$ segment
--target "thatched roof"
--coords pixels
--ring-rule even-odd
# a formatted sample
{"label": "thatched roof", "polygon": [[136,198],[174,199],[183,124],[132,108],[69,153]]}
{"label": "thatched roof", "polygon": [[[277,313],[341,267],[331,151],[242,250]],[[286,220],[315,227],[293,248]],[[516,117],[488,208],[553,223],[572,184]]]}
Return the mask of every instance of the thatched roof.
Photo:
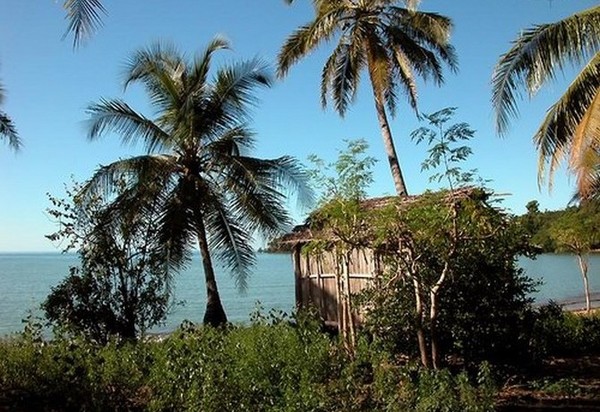
{"label": "thatched roof", "polygon": [[[396,201],[399,207],[410,204],[422,198],[425,194],[421,195],[417,195],[407,196],[400,199],[396,196],[389,196],[372,198],[361,201],[361,206],[368,210],[382,209]],[[306,243],[314,239],[314,234],[310,227],[310,216],[306,223],[295,226],[290,233],[286,234],[279,239],[278,242],[292,245],[302,243]],[[469,187],[460,188],[448,193],[444,198],[447,203],[457,199],[464,199],[472,196],[477,193],[483,193],[490,194],[479,188],[468,186]]]}

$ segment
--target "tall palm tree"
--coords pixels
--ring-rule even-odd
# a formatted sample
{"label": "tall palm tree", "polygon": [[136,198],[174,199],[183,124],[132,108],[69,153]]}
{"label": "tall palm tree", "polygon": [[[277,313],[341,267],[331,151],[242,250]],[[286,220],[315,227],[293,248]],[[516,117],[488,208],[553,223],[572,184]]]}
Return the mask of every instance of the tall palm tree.
{"label": "tall palm tree", "polygon": [[[333,102],[336,110],[342,117],[356,96],[362,70],[367,69],[374,96],[375,106],[387,156],[398,195],[406,195],[407,192],[393,141],[386,109],[394,116],[399,90],[407,92],[410,105],[418,114],[416,76],[420,75],[424,79],[432,78],[436,84],[443,83],[442,62],[447,63],[452,70],[456,70],[456,59],[453,47],[449,43],[449,36],[452,26],[450,19],[434,13],[419,12],[414,7],[416,0],[314,0],[315,19],[296,30],[286,41],[278,55],[278,76],[284,77],[292,65],[308,55],[322,44],[337,37],[337,44],[323,68],[321,86],[321,100],[324,108],[330,98]],[[399,3],[408,7],[398,7]]]}
{"label": "tall palm tree", "polygon": [[[22,147],[22,143],[15,126],[12,120],[4,111],[0,110],[0,139],[6,139],[8,144],[13,150],[17,151]],[[4,100],[4,89],[0,83],[0,106]]]}
{"label": "tall palm tree", "polygon": [[137,83],[143,86],[157,115],[152,119],[140,114],[122,100],[102,100],[90,106],[89,138],[93,139],[114,131],[124,143],[143,143],[147,149],[147,154],[118,161],[98,169],[81,193],[84,199],[114,188],[115,182],[126,180],[128,188],[112,202],[116,211],[137,208],[142,210],[148,199],[160,199],[160,238],[170,262],[177,266],[188,259],[191,245],[197,240],[206,282],[207,303],[204,323],[219,326],[227,320],[219,295],[213,262],[214,258],[231,269],[240,288],[245,288],[249,267],[254,263],[255,255],[252,246],[252,236],[257,232],[268,238],[278,233],[291,222],[284,205],[286,191],[297,190],[301,195],[309,193],[304,189],[304,174],[295,160],[287,156],[268,160],[251,157],[248,153],[254,142],[253,135],[248,127],[249,111],[256,101],[253,91],[258,87],[269,87],[271,81],[263,63],[256,59],[220,68],[210,82],[209,72],[213,55],[216,51],[228,48],[227,41],[217,38],[189,62],[171,46],[156,44],[133,55],[128,64],[125,76],[125,87]]}
{"label": "tall palm tree", "polygon": [[536,25],[521,33],[509,51],[501,57],[495,68],[493,79],[493,96],[492,100],[496,115],[496,123],[499,134],[506,134],[511,118],[518,116],[517,99],[524,88],[531,97],[569,63],[584,65],[563,95],[549,108],[545,118],[533,138],[539,152],[538,175],[539,182],[543,183],[547,175],[550,188],[553,174],[561,162],[567,160],[570,170],[576,175],[579,196],[586,197],[598,192],[600,179],[600,5],[581,11],[555,23]]}

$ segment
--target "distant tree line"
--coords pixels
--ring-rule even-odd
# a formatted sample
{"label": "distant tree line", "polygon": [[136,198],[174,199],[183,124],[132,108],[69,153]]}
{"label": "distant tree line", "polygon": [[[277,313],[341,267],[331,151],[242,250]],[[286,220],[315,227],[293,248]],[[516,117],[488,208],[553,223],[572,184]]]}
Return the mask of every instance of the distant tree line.
{"label": "distant tree line", "polygon": [[531,237],[531,243],[543,253],[573,252],[573,243],[585,243],[590,251],[600,249],[600,202],[593,200],[582,202],[581,204],[569,206],[562,210],[539,210],[539,201],[533,200],[526,204],[527,212],[516,219]]}
{"label": "distant tree line", "polygon": [[600,202],[596,200],[583,200],[579,205],[567,207],[565,210],[540,212],[538,201],[531,201],[526,205],[527,213],[518,219],[526,232],[531,236],[530,241],[540,251],[550,253],[565,252],[573,254],[577,261],[582,278],[586,302],[586,311],[591,311],[591,301],[588,277],[589,265],[589,254],[594,251],[600,249]]}

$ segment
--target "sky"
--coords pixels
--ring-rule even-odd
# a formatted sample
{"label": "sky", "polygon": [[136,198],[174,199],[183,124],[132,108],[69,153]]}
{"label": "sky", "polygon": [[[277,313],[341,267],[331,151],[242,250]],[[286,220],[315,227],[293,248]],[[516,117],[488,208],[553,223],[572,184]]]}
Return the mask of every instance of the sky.
{"label": "sky", "polygon": [[[274,66],[279,48],[294,29],[312,18],[311,1],[300,0],[290,7],[281,0],[164,0],[126,1],[104,0],[108,13],[99,32],[79,49],[73,49],[70,37],[62,39],[67,26],[61,0],[3,0],[0,22],[0,79],[6,91],[2,109],[12,118],[24,143],[23,149],[16,154],[0,141],[0,252],[57,251],[60,247],[43,237],[56,230],[57,225],[45,211],[50,206],[47,193],[61,197],[70,181],[86,181],[99,165],[142,152],[140,148],[122,146],[117,136],[109,135],[92,143],[86,139],[86,106],[103,98],[123,98],[143,114],[154,115],[142,91],[134,87],[124,92],[121,81],[124,62],[136,50],[159,40],[171,42],[190,56],[199,51],[216,35],[224,36],[231,42],[233,50],[220,53],[212,66],[260,57]],[[502,206],[513,213],[523,214],[527,202],[537,198],[542,210],[560,209],[567,205],[574,191],[574,181],[563,168],[556,175],[553,190],[537,185],[537,154],[531,139],[546,111],[565,89],[572,71],[546,86],[535,98],[519,101],[520,117],[514,120],[509,133],[501,139],[496,135],[491,101],[491,75],[500,55],[508,50],[520,31],[534,24],[551,22],[597,4],[597,0],[422,0],[420,8],[450,16],[455,25],[452,40],[458,54],[459,70],[455,75],[447,70],[445,86],[419,83],[419,109],[424,113],[431,113],[448,106],[458,107],[454,122],[468,122],[477,132],[470,144],[475,153],[463,167],[477,168],[480,176],[490,181],[488,185],[504,198]],[[394,187],[385,157],[370,90],[365,76],[356,101],[342,120],[331,108],[323,110],[320,105],[319,89],[321,69],[332,47],[327,44],[292,68],[286,78],[267,90],[258,92],[260,103],[254,111],[252,126],[257,136],[256,156],[266,158],[290,155],[305,163],[310,153],[333,162],[345,139],[363,138],[370,143],[369,155],[381,160],[374,167],[375,182],[368,193],[373,196],[393,194]],[[403,98],[391,125],[409,193],[416,194],[436,187],[429,182],[430,173],[420,171],[428,148],[411,143],[410,132],[422,125]],[[305,211],[293,209],[296,221],[303,219]]]}

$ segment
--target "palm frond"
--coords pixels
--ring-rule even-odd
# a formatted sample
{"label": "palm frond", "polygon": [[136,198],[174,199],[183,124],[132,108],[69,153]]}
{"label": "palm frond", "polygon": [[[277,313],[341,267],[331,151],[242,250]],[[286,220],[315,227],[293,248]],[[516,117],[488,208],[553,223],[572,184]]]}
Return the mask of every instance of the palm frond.
{"label": "palm frond", "polygon": [[182,77],[186,75],[187,66],[185,61],[173,44],[162,42],[156,42],[147,48],[138,50],[128,61],[125,67],[124,76],[124,90],[132,83],[142,83],[150,98],[152,104],[158,106],[156,108],[165,110],[181,103],[179,100],[183,89],[182,81]]}
{"label": "palm frond", "polygon": [[379,99],[383,99],[390,85],[389,82],[390,74],[392,70],[390,66],[390,61],[387,48],[382,43],[380,38],[372,33],[366,35],[367,55],[367,65],[369,72],[372,87],[375,94]]}
{"label": "palm frond", "polygon": [[323,109],[327,108],[330,85],[331,84],[336,72],[337,64],[338,60],[341,59],[341,54],[344,53],[344,50],[347,46],[343,43],[339,43],[335,48],[327,60],[323,68],[321,78],[320,94],[321,98],[321,105]]}
{"label": "palm frond", "polygon": [[282,159],[267,160],[241,156],[237,156],[232,158],[226,173],[227,177],[223,183],[227,191],[232,211],[240,216],[244,216],[243,220],[251,233],[257,231],[264,235],[268,236],[279,234],[291,225],[291,221],[285,206],[286,197],[284,190],[289,191],[293,188],[285,188],[280,180],[284,178],[293,181],[282,169]]}
{"label": "palm frond", "polygon": [[189,201],[195,199],[196,194],[191,189],[189,183],[182,179],[180,179],[172,190],[164,191],[161,198],[161,212],[159,218],[159,233],[158,240],[160,244],[164,255],[168,257],[168,261],[171,267],[175,269],[186,264],[191,258],[191,253],[193,241],[196,237],[196,225],[194,209],[195,203]]}
{"label": "palm frond", "polygon": [[108,132],[114,132],[118,134],[124,144],[134,144],[140,142],[144,144],[149,152],[170,147],[172,142],[168,133],[151,120],[138,113],[122,100],[109,100],[101,99],[100,102],[90,105],[86,111],[90,117],[88,121],[88,138],[93,140],[102,136]]}
{"label": "palm frond", "polygon": [[579,200],[593,198],[599,195],[598,189],[600,189],[600,153],[597,147],[590,147],[578,156],[577,163],[574,167],[571,168],[575,174],[577,185],[577,196]]}
{"label": "palm frond", "polygon": [[396,51],[395,57],[402,56],[394,62],[398,62],[398,69],[406,71],[406,66],[410,67],[410,72],[414,71],[426,81],[432,78],[435,84],[440,85],[444,82],[442,65],[440,61],[435,53],[422,46],[415,41],[403,31],[396,28],[389,28],[387,32],[389,48]]}
{"label": "palm frond", "polygon": [[[7,113],[0,111],[0,139],[7,139],[8,146],[15,151],[19,151],[22,146],[22,142],[18,134],[16,127],[14,123]],[[0,106],[4,101],[5,91],[3,86],[0,82]]]}
{"label": "palm frond", "polygon": [[19,136],[16,128],[11,118],[4,112],[0,111],[0,139],[5,138],[10,148],[11,148],[15,151],[19,151],[22,146],[22,142]]}
{"label": "palm frond", "polygon": [[435,13],[414,11],[399,8],[391,8],[391,23],[387,27],[403,31],[411,40],[420,46],[433,52],[455,73],[458,69],[458,59],[454,48],[449,41],[453,28],[453,24],[450,18]]}
{"label": "palm frond", "polygon": [[539,184],[543,183],[546,177],[546,170],[548,170],[548,180],[551,188],[553,174],[561,161],[565,159],[568,152],[572,153],[572,165],[577,164],[577,157],[586,152],[592,142],[597,142],[600,138],[592,123],[584,122],[586,115],[595,118],[596,114],[588,111],[593,107],[598,108],[593,103],[600,89],[600,53],[598,53],[584,68],[561,97],[549,110],[542,124],[534,136],[534,142],[539,151],[538,174]]}
{"label": "palm frond", "polygon": [[230,43],[224,38],[217,36],[211,40],[204,50],[195,57],[194,62],[190,71],[190,81],[192,85],[190,85],[189,90],[196,92],[206,85],[207,81],[207,77],[210,69],[213,54],[220,50],[226,50],[230,49]]}
{"label": "palm frond", "polygon": [[397,72],[398,76],[401,80],[400,84],[402,85],[407,95],[410,106],[418,113],[418,94],[416,80],[409,60],[402,50],[397,49],[395,52],[395,72]]}
{"label": "palm frond", "polygon": [[[162,155],[144,155],[131,158],[119,160],[107,165],[99,167],[91,178],[83,185],[78,197],[84,204],[86,198],[91,199],[99,196],[104,199],[110,199],[119,190],[121,182],[130,187],[137,186],[137,191],[147,190],[151,187],[155,187],[158,182],[164,182],[170,178],[172,174],[177,172],[179,168],[176,162],[176,158],[172,156]],[[159,192],[160,187],[156,190]]]}
{"label": "palm frond", "polygon": [[598,52],[600,48],[600,5],[588,10],[575,14],[555,23],[534,26],[521,34],[508,52],[502,55],[494,70],[492,100],[496,118],[496,126],[498,133],[502,135],[507,132],[510,119],[518,116],[517,100],[521,95],[521,88],[525,88],[531,97],[545,82],[555,77],[557,71],[562,71],[567,63],[581,63],[589,56]]}
{"label": "palm frond", "polygon": [[210,206],[206,208],[203,216],[209,240],[210,249],[216,254],[218,261],[231,271],[231,273],[239,290],[245,291],[247,287],[247,281],[251,273],[250,270],[255,263],[255,255],[252,245],[252,234],[248,228],[244,226],[243,221],[228,207],[224,198],[212,196],[206,196],[204,200]]}
{"label": "palm frond", "polygon": [[[321,97],[322,101],[327,98],[327,90],[331,91],[331,98],[334,103],[335,110],[343,117],[347,110],[348,106],[354,102],[360,83],[360,73],[365,64],[365,58],[361,48],[362,44],[355,38],[351,38],[346,42],[340,42],[339,51],[335,56],[335,60],[332,74],[325,89],[326,95]],[[322,77],[325,78],[329,75],[324,71]]]}
{"label": "palm frond", "polygon": [[301,59],[306,56],[314,50],[321,44],[331,39],[339,29],[339,21],[344,9],[335,7],[322,14],[319,14],[314,21],[296,30],[285,42],[278,55],[277,72],[277,76],[281,78],[285,77],[290,68]]}
{"label": "palm frond", "polygon": [[271,87],[272,79],[268,69],[268,64],[260,59],[256,58],[225,67],[219,70],[211,88],[205,99],[200,111],[196,113],[196,122],[202,129],[202,134],[215,139],[230,128],[234,128],[248,120],[250,116],[250,111],[259,102],[253,91],[260,87]]}
{"label": "palm frond", "polygon": [[102,24],[102,16],[106,11],[100,0],[65,0],[63,7],[64,7],[67,13],[67,19],[69,23],[67,31],[63,37],[70,33],[73,33],[73,46],[78,47],[82,41],[91,36]]}

